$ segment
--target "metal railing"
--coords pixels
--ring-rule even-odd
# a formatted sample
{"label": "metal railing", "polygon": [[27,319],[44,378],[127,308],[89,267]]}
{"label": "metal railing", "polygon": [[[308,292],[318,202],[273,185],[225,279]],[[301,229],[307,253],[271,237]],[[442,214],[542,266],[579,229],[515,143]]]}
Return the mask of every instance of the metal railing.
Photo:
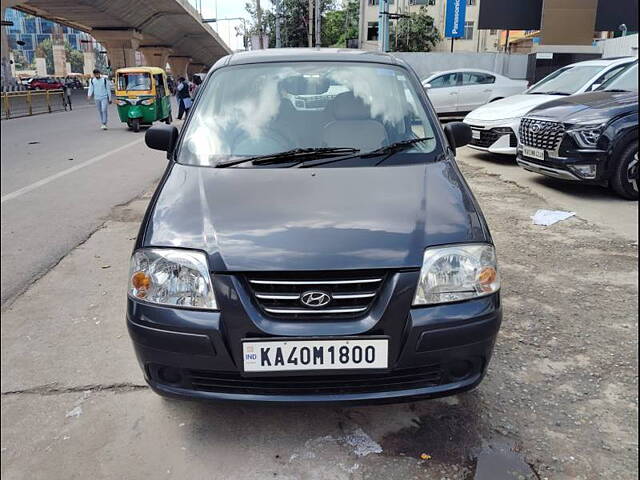
{"label": "metal railing", "polygon": [[1,94],[2,110],[2,118],[6,119],[65,110],[70,109],[70,103],[63,89],[58,90],[32,91],[6,92]]}

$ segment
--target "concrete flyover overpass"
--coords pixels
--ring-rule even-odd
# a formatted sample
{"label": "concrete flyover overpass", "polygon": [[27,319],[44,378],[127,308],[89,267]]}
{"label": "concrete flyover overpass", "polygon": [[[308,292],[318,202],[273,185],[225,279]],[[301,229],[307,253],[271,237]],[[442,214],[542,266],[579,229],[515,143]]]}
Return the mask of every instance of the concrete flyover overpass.
{"label": "concrete flyover overpass", "polygon": [[[230,49],[209,25],[202,23],[199,13],[185,0],[2,0],[2,18],[7,7],[12,7],[89,33],[106,48],[112,69],[135,65],[135,52],[140,51],[144,56],[146,65],[164,67],[168,62],[174,75],[185,75],[204,71],[220,58],[230,53]],[[2,28],[3,51],[2,55],[3,71],[8,55],[5,50],[6,40],[6,28]],[[54,34],[54,57],[61,56],[64,60],[64,45],[56,45]]]}

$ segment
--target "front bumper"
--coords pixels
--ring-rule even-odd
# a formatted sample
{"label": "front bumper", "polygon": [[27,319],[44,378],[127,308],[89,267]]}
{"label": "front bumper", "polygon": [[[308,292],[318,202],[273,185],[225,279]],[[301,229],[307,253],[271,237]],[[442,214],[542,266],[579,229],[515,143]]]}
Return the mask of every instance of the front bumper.
{"label": "front bumper", "polygon": [[516,155],[517,151],[519,123],[519,119],[515,121],[511,120],[494,122],[485,122],[472,119],[466,117],[465,121],[471,128],[474,135],[479,135],[481,138],[473,138],[468,145],[470,148],[495,154],[510,155]]}
{"label": "front bumper", "polygon": [[[606,151],[593,149],[587,150],[571,150],[568,157],[558,156],[549,152],[545,153],[545,159],[542,160],[524,157],[519,147],[516,160],[519,166],[529,171],[554,178],[591,184],[606,185],[610,174],[608,170],[608,155]],[[571,167],[583,165],[595,165],[595,176],[588,178],[581,176],[580,172]]]}
{"label": "front bumper", "polygon": [[[419,272],[400,272],[392,275],[370,312],[361,318],[331,322],[278,320],[262,316],[239,281],[232,276],[216,275],[216,292],[221,313],[162,307],[128,299],[127,322],[138,360],[152,389],[162,395],[184,398],[289,404],[296,403],[339,403],[343,404],[384,403],[443,396],[471,389],[480,383],[486,371],[502,317],[499,294],[464,302],[421,308],[408,309]],[[240,339],[280,336],[321,338],[328,335],[361,338],[372,334],[389,336],[389,369],[384,371],[291,372],[247,375],[241,371],[242,357]]]}

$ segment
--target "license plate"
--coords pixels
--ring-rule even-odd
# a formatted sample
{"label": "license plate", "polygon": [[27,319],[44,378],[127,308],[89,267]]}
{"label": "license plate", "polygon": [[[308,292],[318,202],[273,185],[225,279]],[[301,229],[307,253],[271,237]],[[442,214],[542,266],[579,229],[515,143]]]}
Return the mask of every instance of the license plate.
{"label": "license plate", "polygon": [[477,130],[472,130],[472,138],[475,139],[480,139],[481,137],[481,132]]}
{"label": "license plate", "polygon": [[526,146],[523,146],[522,152],[524,156],[540,160],[545,160],[545,150]]}
{"label": "license plate", "polygon": [[243,341],[243,363],[245,372],[297,371],[306,370],[370,369],[384,369],[388,367],[388,339],[345,339],[315,340],[258,341]]}

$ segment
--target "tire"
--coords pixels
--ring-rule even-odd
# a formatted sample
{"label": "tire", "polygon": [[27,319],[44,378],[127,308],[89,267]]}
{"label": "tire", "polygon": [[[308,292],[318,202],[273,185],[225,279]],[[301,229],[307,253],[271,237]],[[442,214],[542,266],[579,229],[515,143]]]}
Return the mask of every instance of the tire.
{"label": "tire", "polygon": [[131,120],[131,127],[134,132],[139,132],[140,128],[140,119],[136,118]]}
{"label": "tire", "polygon": [[639,196],[638,187],[638,173],[640,164],[638,158],[638,140],[634,140],[624,149],[615,167],[611,180],[611,187],[617,194],[626,199],[633,200],[638,200]]}

